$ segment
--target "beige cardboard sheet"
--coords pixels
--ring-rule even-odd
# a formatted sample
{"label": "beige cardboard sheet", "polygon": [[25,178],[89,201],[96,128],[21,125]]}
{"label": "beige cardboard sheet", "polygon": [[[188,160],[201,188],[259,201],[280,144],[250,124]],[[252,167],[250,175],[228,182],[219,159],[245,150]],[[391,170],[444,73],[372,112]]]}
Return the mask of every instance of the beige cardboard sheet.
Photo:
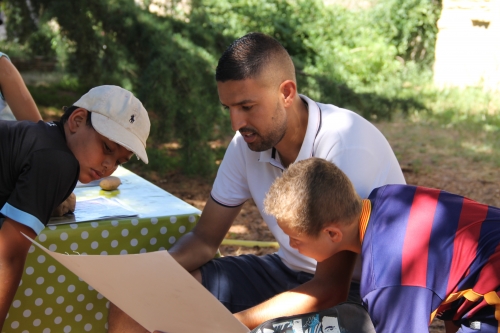
{"label": "beige cardboard sheet", "polygon": [[172,258],[167,251],[163,251],[140,254],[103,256],[99,255],[69,255],[52,252],[34,241],[32,242],[86,282],[151,332],[157,330],[169,333],[184,333],[188,332],[205,333],[225,332],[240,333],[246,333],[250,331],[241,323],[212,295]]}

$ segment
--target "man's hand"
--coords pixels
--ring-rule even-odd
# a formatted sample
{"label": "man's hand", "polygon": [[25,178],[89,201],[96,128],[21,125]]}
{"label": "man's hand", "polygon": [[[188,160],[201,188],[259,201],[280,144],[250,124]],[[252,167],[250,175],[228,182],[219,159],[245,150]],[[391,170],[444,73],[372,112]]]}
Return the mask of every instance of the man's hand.
{"label": "man's hand", "polygon": [[0,328],[2,327],[13,299],[18,287],[22,275],[26,257],[31,243],[21,232],[32,238],[37,237],[32,229],[14,221],[9,218],[5,218],[0,230],[0,320]]}
{"label": "man's hand", "polygon": [[241,206],[230,208],[221,205],[209,198],[202,213],[199,221],[192,231],[183,236],[169,251],[173,258],[188,271],[192,272],[212,259],[213,259],[221,243],[237,215],[241,211]]}
{"label": "man's hand", "polygon": [[252,330],[263,322],[270,319],[280,317],[306,313],[326,309],[346,300],[347,299],[352,273],[356,259],[357,254],[347,251],[343,251],[318,264],[315,275],[311,280],[289,291],[280,294],[263,303],[241,312],[235,314],[235,317]]}

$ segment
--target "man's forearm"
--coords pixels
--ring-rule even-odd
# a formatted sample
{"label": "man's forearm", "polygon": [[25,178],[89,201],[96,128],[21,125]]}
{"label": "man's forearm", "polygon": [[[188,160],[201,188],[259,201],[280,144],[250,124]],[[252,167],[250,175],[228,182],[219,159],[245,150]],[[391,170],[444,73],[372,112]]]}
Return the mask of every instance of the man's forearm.
{"label": "man's forearm", "polygon": [[211,247],[204,243],[195,233],[191,232],[179,239],[179,241],[168,251],[176,261],[188,271],[190,272],[198,268],[210,260],[215,256],[218,247]]}
{"label": "man's forearm", "polygon": [[214,257],[221,243],[235,218],[241,209],[241,206],[230,208],[221,205],[209,198],[198,223],[193,230],[181,238],[168,252],[188,271],[192,271],[198,268],[210,260]]}

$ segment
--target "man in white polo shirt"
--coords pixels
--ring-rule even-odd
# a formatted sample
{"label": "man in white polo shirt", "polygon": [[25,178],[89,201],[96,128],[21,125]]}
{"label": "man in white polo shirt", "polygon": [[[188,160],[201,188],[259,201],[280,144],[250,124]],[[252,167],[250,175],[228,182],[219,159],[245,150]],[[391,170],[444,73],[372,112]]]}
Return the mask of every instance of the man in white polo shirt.
{"label": "man in white polo shirt", "polygon": [[[355,113],[330,105],[322,104],[298,94],[293,63],[286,50],[274,39],[261,33],[251,33],[233,42],[219,60],[216,76],[220,101],[230,114],[233,131],[237,131],[227,150],[218,172],[211,194],[197,226],[174,245],[170,252],[179,263],[189,271],[250,329],[269,319],[327,308],[347,299],[356,255],[350,252],[342,252],[319,264],[295,250],[300,244],[290,243],[288,236],[280,229],[274,218],[263,213],[263,217],[281,247],[276,254],[261,256],[245,255],[212,259],[246,199],[253,199],[262,213],[265,195],[272,183],[293,162],[313,157],[324,158],[334,163],[348,175],[360,196],[365,199],[372,189],[387,184],[406,183],[394,153],[384,136],[370,123]],[[109,332],[139,332],[128,317],[111,307]],[[354,273],[350,299],[359,300],[359,271]]]}

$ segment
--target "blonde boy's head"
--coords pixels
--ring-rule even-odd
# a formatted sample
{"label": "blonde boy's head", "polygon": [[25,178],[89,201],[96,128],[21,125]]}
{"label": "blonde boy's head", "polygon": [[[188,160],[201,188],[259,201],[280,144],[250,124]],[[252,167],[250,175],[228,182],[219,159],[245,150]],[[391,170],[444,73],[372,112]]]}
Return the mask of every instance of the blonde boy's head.
{"label": "blonde boy's head", "polygon": [[356,221],[361,212],[362,202],[349,179],[336,165],[323,159],[311,158],[293,164],[271,186],[266,196],[264,203],[265,212],[274,216],[277,220],[298,232],[314,237],[318,236],[323,228],[333,223],[338,224],[348,224]]}

